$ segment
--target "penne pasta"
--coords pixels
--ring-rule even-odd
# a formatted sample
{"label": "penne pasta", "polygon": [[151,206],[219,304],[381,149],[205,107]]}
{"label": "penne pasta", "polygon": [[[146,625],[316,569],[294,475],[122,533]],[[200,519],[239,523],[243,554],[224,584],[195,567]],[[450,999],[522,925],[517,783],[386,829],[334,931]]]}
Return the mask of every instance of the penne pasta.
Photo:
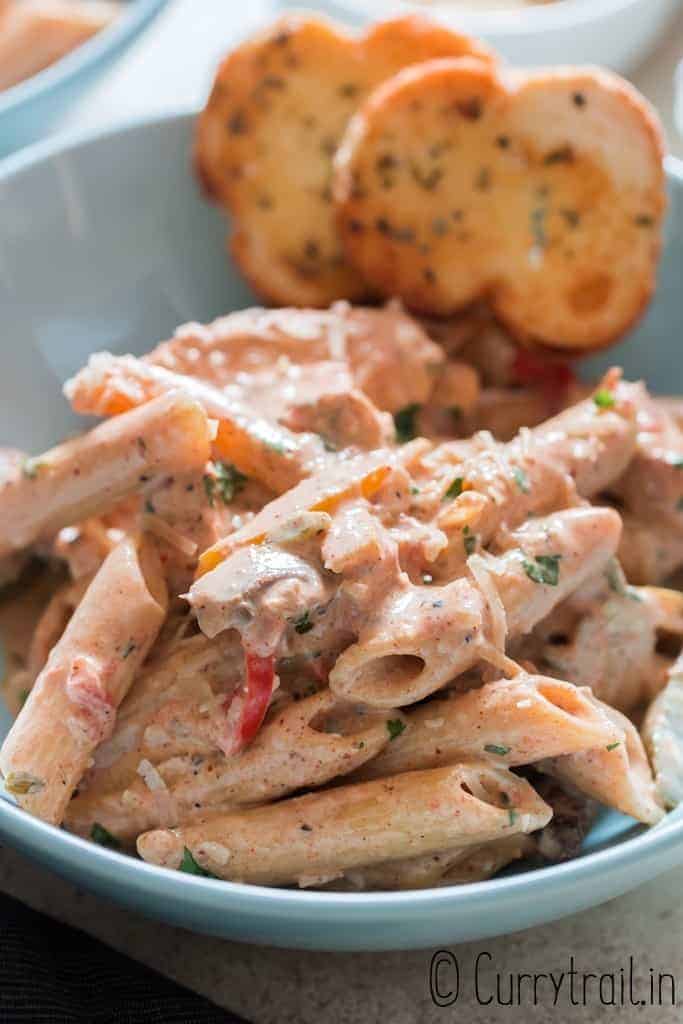
{"label": "penne pasta", "polygon": [[355,778],[366,779],[377,778],[402,772],[444,766],[469,758],[490,756],[497,762],[508,766],[526,765],[546,758],[607,745],[622,735],[588,689],[542,676],[532,676],[522,672],[510,679],[501,679],[445,700],[433,700],[406,714],[406,727],[396,739],[355,774]]}
{"label": "penne pasta", "polygon": [[127,538],[110,554],[95,577],[50,656],[0,751],[0,768],[7,790],[32,814],[58,825],[70,798],[88,766],[95,748],[112,732],[117,710],[154,640],[166,615],[167,595],[160,562],[153,543],[144,538],[138,542]]}
{"label": "penne pasta", "polygon": [[530,856],[535,852],[536,846],[533,838],[522,833],[475,846],[456,849],[347,871],[342,878],[329,884],[329,888],[350,891],[419,889],[442,885],[465,884],[488,879],[512,862]]}
{"label": "penne pasta", "polygon": [[182,823],[234,807],[270,802],[298,789],[318,787],[336,777],[345,775],[373,757],[389,743],[393,730],[403,722],[402,716],[396,711],[379,712],[338,702],[328,689],[318,694],[276,710],[246,751],[232,758],[225,758],[217,752],[190,755],[160,764],[158,770],[165,787],[150,789],[140,777],[123,791],[87,794],[73,799],[67,812],[66,826],[86,836],[96,821],[122,842],[131,844],[141,832],[154,828]]}
{"label": "penne pasta", "polygon": [[591,798],[649,825],[656,824],[665,812],[658,796],[649,763],[640,736],[631,721],[615,710],[604,705],[606,712],[621,733],[621,737],[594,749],[551,759],[540,764],[539,768],[566,784],[573,786]]}
{"label": "penne pasta", "polygon": [[442,587],[404,587],[388,600],[360,631],[359,640],[341,654],[330,674],[330,686],[340,697],[367,702],[375,706],[404,706],[428,696],[487,656],[504,662],[499,644],[504,643],[506,631],[511,637],[529,632],[560,601],[598,571],[615,552],[619,538],[620,518],[609,509],[578,508],[532,521],[509,537],[509,544],[520,544],[499,555],[482,559],[480,579],[466,578]]}
{"label": "penne pasta", "polygon": [[666,685],[649,707],[642,728],[642,735],[653,769],[658,797],[667,809],[677,807],[683,800],[683,660],[680,656],[669,671]]}
{"label": "penne pasta", "polygon": [[172,392],[125,416],[100,425],[89,433],[27,461],[0,483],[0,556],[25,548],[63,527],[104,511],[128,494],[152,489],[167,475],[204,467],[209,457],[209,431],[206,416],[196,403]]}
{"label": "penne pasta", "polygon": [[542,827],[550,818],[551,812],[526,781],[486,762],[475,761],[451,767],[405,774],[287,800],[274,805],[225,815],[183,828],[148,832],[138,838],[137,850],[146,862],[179,868],[186,848],[202,868],[221,878],[264,885],[321,885],[350,869],[483,843]]}

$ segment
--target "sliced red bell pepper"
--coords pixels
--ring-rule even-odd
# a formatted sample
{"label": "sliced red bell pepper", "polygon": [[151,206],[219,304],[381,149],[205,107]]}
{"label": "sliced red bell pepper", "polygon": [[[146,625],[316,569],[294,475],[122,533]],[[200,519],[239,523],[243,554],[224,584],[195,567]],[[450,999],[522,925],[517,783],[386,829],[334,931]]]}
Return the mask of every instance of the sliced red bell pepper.
{"label": "sliced red bell pepper", "polygon": [[538,387],[549,400],[556,401],[560,400],[565,396],[576,379],[575,371],[568,363],[560,361],[552,357],[534,353],[527,349],[519,348],[513,364],[513,372],[516,379],[520,384]]}
{"label": "sliced red bell pepper", "polygon": [[275,683],[275,655],[263,657],[245,649],[245,682],[229,700],[226,706],[227,712],[227,726],[224,741],[221,746],[226,755],[236,754],[251,742],[258,732],[267,711]]}

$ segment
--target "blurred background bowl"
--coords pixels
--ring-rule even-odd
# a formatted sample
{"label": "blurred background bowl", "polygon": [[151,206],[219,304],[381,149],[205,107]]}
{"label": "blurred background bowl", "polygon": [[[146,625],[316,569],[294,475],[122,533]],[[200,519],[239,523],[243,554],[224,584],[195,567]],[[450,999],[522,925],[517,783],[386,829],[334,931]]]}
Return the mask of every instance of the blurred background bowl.
{"label": "blurred background bowl", "polygon": [[149,23],[161,12],[169,0],[124,0],[120,16],[108,27],[41,72],[0,93],[0,157],[43,136],[68,105],[131,44]]}
{"label": "blurred background bowl", "polygon": [[[420,12],[429,14],[448,25],[486,40],[509,62],[526,66],[541,66],[553,64],[600,64],[622,73],[629,72],[645,59],[681,5],[681,0],[559,0],[504,9],[487,8],[487,0],[481,0],[480,7],[475,0],[436,0],[432,2],[411,2],[407,0],[307,0],[306,5],[360,26],[382,16]],[[288,3],[280,2],[282,8],[292,7]]]}

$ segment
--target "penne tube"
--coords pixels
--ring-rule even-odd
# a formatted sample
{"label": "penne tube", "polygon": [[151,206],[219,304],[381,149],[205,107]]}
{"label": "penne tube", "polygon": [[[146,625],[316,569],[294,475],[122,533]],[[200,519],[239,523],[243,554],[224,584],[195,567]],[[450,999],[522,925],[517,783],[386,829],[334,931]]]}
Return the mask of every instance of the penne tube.
{"label": "penne tube", "polygon": [[445,700],[433,700],[406,714],[406,726],[402,733],[377,756],[355,773],[354,778],[371,779],[413,770],[444,766],[468,758],[490,756],[506,766],[526,765],[546,758],[607,745],[621,735],[589,689],[547,677],[530,675],[522,671],[512,679],[501,679]]}
{"label": "penne tube", "polygon": [[137,676],[133,687],[119,709],[113,735],[101,743],[94,755],[94,762],[86,778],[88,793],[122,789],[133,780],[140,760],[146,758],[155,763],[180,753],[196,753],[197,749],[214,751],[214,745],[190,740],[189,736],[172,736],[167,733],[165,743],[154,743],[160,736],[156,719],[171,703],[202,694],[209,700],[216,693],[231,693],[241,681],[243,669],[243,653],[236,634],[226,632],[212,641],[200,634],[182,641],[177,648],[162,660],[148,665]]}
{"label": "penne tube", "polygon": [[0,4],[0,90],[6,89],[42,71],[110,24],[120,13],[120,4],[101,0],[78,1],[68,0],[21,0],[10,4]]}
{"label": "penne tube", "polygon": [[[577,495],[589,496],[618,478],[635,451],[636,439],[635,411],[643,396],[640,385],[614,383],[613,408],[601,409],[592,398],[584,401],[532,430],[524,429],[506,445],[491,444],[473,452],[451,470],[451,480],[458,480],[459,495],[437,514],[437,523],[450,538],[449,546],[436,561],[435,570],[439,578],[452,578],[463,573],[468,554],[467,536],[471,544],[484,548],[493,541],[501,529],[510,530],[522,525],[530,516],[542,515],[577,504]],[[441,445],[426,462],[437,469],[445,451],[450,451],[450,445]]]}
{"label": "penne tube", "polygon": [[654,519],[646,518],[642,520],[627,514],[623,518],[623,533],[618,555],[627,579],[634,584],[644,585],[661,583],[683,566],[683,531]]}
{"label": "penne tube", "polygon": [[269,536],[274,536],[287,523],[308,512],[332,513],[343,502],[355,497],[372,498],[389,475],[394,463],[394,457],[390,451],[380,449],[374,452],[360,455],[332,464],[269,503],[242,528],[223,538],[201,555],[199,562],[199,576],[214,569],[230,555],[241,547],[261,544]]}
{"label": "penne tube", "polygon": [[531,433],[534,440],[549,461],[559,460],[563,468],[574,480],[578,492],[582,497],[590,498],[604,490],[621,475],[634,455],[637,438],[637,415],[647,401],[648,396],[642,384],[621,381],[618,371],[609,371],[594,394],[602,396],[599,402],[592,396],[567,409],[535,428]]}
{"label": "penne tube", "polygon": [[451,767],[415,772],[315,793],[267,806],[221,816],[180,829],[151,831],[138,838],[137,850],[145,861],[179,869],[186,848],[199,865],[219,878],[264,885],[321,885],[350,869],[493,841],[511,834],[532,832],[546,824],[552,813],[527,782],[504,769],[479,760]]}
{"label": "penne tube", "polygon": [[531,836],[521,833],[479,845],[405,859],[347,871],[343,878],[329,884],[328,889],[350,891],[389,891],[427,888],[442,885],[465,884],[488,879],[514,861],[530,856],[535,852],[536,844]]}
{"label": "penne tube", "polygon": [[232,313],[206,325],[192,323],[180,327],[172,339],[157,346],[146,358],[148,362],[214,382],[219,387],[231,382],[239,371],[257,372],[285,360],[297,366],[343,360],[347,363],[356,387],[363,391],[377,407],[393,413],[414,403],[420,404],[429,400],[436,376],[444,361],[443,349],[431,340],[419,324],[396,303],[389,302],[381,309],[353,306],[344,301],[335,303],[328,310],[295,308],[273,309],[254,308]]}
{"label": "penne tube", "polygon": [[172,391],[179,391],[200,404],[208,416],[219,423],[213,446],[216,455],[233,463],[243,473],[258,480],[277,494],[283,493],[314,471],[327,458],[320,438],[311,434],[298,434],[259,415],[249,406],[226,395],[216,387],[194,376],[183,375],[128,355],[121,356],[100,353],[91,357],[87,367],[65,385],[64,392],[76,412],[91,415],[114,416],[145,404],[154,398]]}
{"label": "penne tube", "polygon": [[227,759],[215,751],[207,756],[189,756],[159,765],[159,773],[166,786],[151,789],[139,778],[122,792],[90,793],[74,798],[69,807],[65,823],[71,830],[87,836],[96,821],[123,843],[133,842],[140,833],[156,827],[173,825],[223,809],[272,801],[301,788],[313,788],[352,771],[377,754],[388,744],[394,731],[403,725],[402,715],[394,711],[380,712],[339,702],[328,689],[315,695],[277,710],[260,730],[251,744],[242,754]]}
{"label": "penne tube", "polygon": [[679,657],[669,671],[666,686],[649,707],[642,727],[642,737],[652,765],[658,797],[667,808],[677,807],[683,800],[683,655]]}
{"label": "penne tube", "polygon": [[649,825],[655,824],[662,818],[664,811],[657,792],[646,753],[637,730],[630,720],[607,704],[602,706],[621,733],[621,738],[593,749],[543,761],[537,767],[565,784],[569,784],[593,799]]}
{"label": "penne tube", "polygon": [[209,458],[209,427],[205,414],[196,402],[172,392],[138,410],[96,427],[90,432],[26,462],[0,483],[0,556],[25,548],[63,527],[108,510],[117,501],[129,494],[152,487],[167,475],[201,468]]}
{"label": "penne tube", "polygon": [[[499,556],[480,556],[474,575],[440,587],[407,586],[391,593],[376,615],[369,617],[356,642],[342,653],[330,673],[330,688],[341,697],[381,707],[401,707],[427,697],[483,658],[494,658],[500,667],[505,663],[504,646],[506,635],[513,638],[527,633],[567,596],[602,569],[618,547],[620,516],[610,509],[582,507],[533,520],[507,537],[511,548]],[[468,565],[472,570],[475,558],[469,558]]]}
{"label": "penne tube", "polygon": [[553,676],[570,679],[577,685],[590,687],[595,697],[624,712],[628,712],[651,699],[665,683],[657,652],[657,617],[659,613],[654,600],[645,600],[645,588],[628,588],[616,565],[609,565],[607,575],[611,583],[607,593],[599,593],[566,632],[562,628],[551,631],[548,641],[530,655]]}
{"label": "penne tube", "polygon": [[0,767],[7,789],[25,810],[53,824],[60,824],[68,801],[89,765],[95,748],[113,731],[117,709],[153,643],[166,615],[167,597],[161,564],[152,541],[126,539],[110,554],[92,582],[48,660],[0,750]]}

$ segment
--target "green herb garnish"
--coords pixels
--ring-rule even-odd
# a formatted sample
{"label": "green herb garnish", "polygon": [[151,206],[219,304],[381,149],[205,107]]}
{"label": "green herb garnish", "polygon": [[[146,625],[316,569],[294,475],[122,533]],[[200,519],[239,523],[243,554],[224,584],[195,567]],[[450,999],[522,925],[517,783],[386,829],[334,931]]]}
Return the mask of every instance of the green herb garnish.
{"label": "green herb garnish", "polygon": [[620,746],[620,741],[616,741],[616,742],[610,744],[606,746],[606,750],[609,752],[613,751],[615,749]]}
{"label": "green herb garnish", "polygon": [[593,396],[594,404],[600,409],[609,409],[614,407],[616,403],[616,400],[612,392],[604,388],[602,388],[597,390]]}
{"label": "green herb garnish", "polygon": [[35,479],[41,466],[40,460],[33,458],[26,458],[22,464],[22,474],[29,479]]}
{"label": "green herb garnish", "polygon": [[416,434],[416,417],[420,409],[420,405],[415,402],[394,413],[394,420],[397,443],[403,444],[415,438]]}
{"label": "green herb garnish", "polygon": [[151,500],[147,499],[146,498],[144,507],[147,514],[154,515],[156,510]]}
{"label": "green herb garnish", "polygon": [[523,567],[526,574],[531,580],[537,583],[553,586],[557,586],[559,579],[559,564],[561,555],[548,555],[544,556],[536,556],[533,560],[523,559]]}
{"label": "green herb garnish", "polygon": [[391,742],[392,741],[402,734],[406,727],[405,723],[399,719],[393,719],[391,720],[387,720],[387,728]]}
{"label": "green herb garnish", "polygon": [[619,596],[628,598],[632,600],[640,602],[641,598],[633,589],[628,586],[619,562],[615,558],[611,558],[608,563],[605,572],[606,579],[611,590]]}
{"label": "green herb garnish", "polygon": [[95,822],[91,828],[90,837],[93,841],[104,847],[116,850],[120,849],[121,844],[106,828],[99,823]]}
{"label": "green herb garnish", "polygon": [[510,826],[514,825],[517,818],[517,812],[513,809],[508,809],[509,823]]}
{"label": "green herb garnish", "polygon": [[179,870],[186,873],[209,878],[214,878],[218,877],[199,865],[188,848],[184,847],[182,860],[179,866]]}
{"label": "green herb garnish", "polygon": [[464,481],[462,477],[456,477],[445,492],[442,500],[454,499],[460,496],[463,490]]}
{"label": "green herb garnish", "polygon": [[203,479],[205,490],[209,504],[213,507],[215,498],[219,498],[226,505],[230,504],[243,489],[248,481],[248,477],[243,474],[231,463],[216,461],[213,465],[213,475],[206,474]]}
{"label": "green herb garnish", "polygon": [[121,656],[123,660],[127,659],[133,652],[136,648],[136,643],[131,639],[127,644],[123,651]]}
{"label": "green herb garnish", "polygon": [[530,488],[528,478],[524,470],[519,467],[513,467],[512,475],[519,489],[522,493],[529,494],[530,492]]}
{"label": "green herb garnish", "polygon": [[304,613],[292,621],[296,632],[300,634],[306,634],[314,628],[314,624],[310,619],[310,615],[308,609]]}
{"label": "green herb garnish", "polygon": [[493,744],[486,744],[484,748],[485,752],[499,756],[504,756],[508,754],[511,748],[503,745]]}
{"label": "green herb garnish", "polygon": [[477,543],[477,538],[475,534],[471,533],[469,526],[465,526],[463,532],[463,543],[465,552],[468,558],[475,551]]}

